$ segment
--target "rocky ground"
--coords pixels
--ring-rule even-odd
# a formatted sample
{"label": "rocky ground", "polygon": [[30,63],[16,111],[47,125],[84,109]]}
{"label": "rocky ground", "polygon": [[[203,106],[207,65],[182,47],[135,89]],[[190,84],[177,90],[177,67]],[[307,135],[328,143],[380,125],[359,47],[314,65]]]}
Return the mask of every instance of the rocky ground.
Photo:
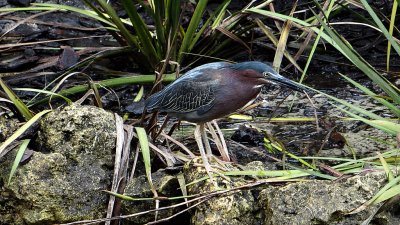
{"label": "rocky ground", "polygon": [[[10,184],[7,184],[9,170],[15,156],[13,152],[1,159],[0,168],[1,173],[0,220],[1,224],[50,224],[104,218],[109,195],[101,190],[108,190],[112,181],[113,159],[116,137],[114,114],[92,106],[81,106],[74,104],[50,113],[41,121],[38,136],[35,141],[37,147],[28,159],[20,166]],[[199,194],[204,197],[203,202],[182,215],[171,220],[176,224],[217,224],[360,224],[379,209],[380,205],[375,205],[355,214],[347,214],[374,196],[387,182],[385,172],[377,170],[343,178],[334,181],[311,179],[295,182],[267,182],[246,176],[218,178],[218,185],[221,189],[217,191],[212,183],[201,181],[187,187],[186,196]],[[207,175],[204,170],[194,164],[201,164],[200,158],[195,158],[186,164],[182,172],[160,169],[152,173],[153,182],[159,196],[182,196],[179,181],[183,176],[187,184]],[[140,175],[140,168],[137,175],[126,184],[124,194],[136,198],[152,198],[153,195],[145,175]],[[141,213],[155,208],[155,201],[130,201],[122,200],[122,215]],[[184,201],[184,198],[171,201],[162,200],[159,207],[168,207],[158,213],[158,218],[167,218],[198,202],[174,206]],[[400,220],[398,216],[399,204],[395,205],[375,216],[371,224],[398,224]],[[155,213],[150,212],[143,215],[131,217],[123,221],[130,224],[143,224],[154,220]],[[253,161],[243,168],[258,170],[266,170],[265,162]],[[227,165],[230,170],[239,169],[237,164]],[[214,190],[218,193],[206,195]],[[153,163],[157,163],[157,158],[153,158]]]}

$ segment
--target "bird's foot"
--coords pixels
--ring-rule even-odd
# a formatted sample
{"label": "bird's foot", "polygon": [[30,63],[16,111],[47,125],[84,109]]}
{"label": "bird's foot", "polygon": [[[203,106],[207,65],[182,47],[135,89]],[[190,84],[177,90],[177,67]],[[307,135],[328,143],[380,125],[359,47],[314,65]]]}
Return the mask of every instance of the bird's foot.
{"label": "bird's foot", "polygon": [[212,162],[216,162],[211,165],[211,166],[220,170],[224,172],[232,170],[234,168],[230,165],[232,165],[232,162],[228,162],[220,159],[219,157],[212,155],[207,155],[208,160]]}
{"label": "bird's foot", "polygon": [[203,161],[203,163],[196,163],[193,165],[200,167],[204,167],[210,180],[210,182],[214,184],[215,190],[219,190],[222,188],[219,188],[218,183],[219,177],[222,178],[229,183],[231,182],[231,179],[223,174],[223,172],[230,170],[229,165],[230,163],[223,161],[212,155],[208,155],[207,157],[207,161]]}

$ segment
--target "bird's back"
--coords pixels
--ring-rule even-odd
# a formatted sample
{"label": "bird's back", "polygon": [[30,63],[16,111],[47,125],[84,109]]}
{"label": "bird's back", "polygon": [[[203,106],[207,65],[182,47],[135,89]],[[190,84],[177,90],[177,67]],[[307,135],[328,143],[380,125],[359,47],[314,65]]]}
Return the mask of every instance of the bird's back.
{"label": "bird's back", "polygon": [[203,65],[195,68],[189,71],[159,92],[149,97],[145,102],[146,110],[150,112],[156,111],[174,113],[185,113],[201,109],[206,110],[208,105],[210,107],[214,99],[213,95],[214,91],[215,83],[217,80],[213,79],[216,74],[218,74],[218,71],[231,64],[223,62],[216,62]]}

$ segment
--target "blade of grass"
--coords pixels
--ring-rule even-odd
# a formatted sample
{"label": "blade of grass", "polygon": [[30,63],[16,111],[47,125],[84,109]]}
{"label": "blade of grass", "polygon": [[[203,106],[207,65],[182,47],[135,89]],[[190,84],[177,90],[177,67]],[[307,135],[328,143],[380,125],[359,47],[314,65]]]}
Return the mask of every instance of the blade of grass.
{"label": "blade of grass", "polygon": [[[143,160],[145,167],[146,176],[153,194],[156,199],[158,198],[158,194],[156,188],[153,183],[151,173],[151,172],[150,151],[148,137],[146,132],[144,128],[140,127],[135,127],[141,149],[142,155]],[[156,208],[158,208],[159,204],[159,200],[156,200]],[[157,217],[158,213],[155,214],[155,219],[157,219]]]}
{"label": "blade of grass", "polygon": [[364,109],[355,105],[349,103],[343,100],[337,98],[333,96],[327,94],[318,90],[312,88],[299,83],[297,84],[307,89],[314,91],[327,97],[330,99],[335,101],[343,105],[348,107],[352,110],[369,117],[369,118],[377,120],[384,120],[386,119],[378,115]]}
{"label": "blade of grass", "polygon": [[[125,26],[116,12],[106,1],[102,0],[96,0],[96,1],[110,18],[110,19],[115,25],[119,30],[122,36],[124,36],[124,39],[130,47],[135,47],[143,52],[146,52],[141,47],[136,39],[128,30]],[[102,14],[89,0],[83,0],[83,2],[96,11],[99,16],[103,15]]]}
{"label": "blade of grass", "polygon": [[267,177],[289,177],[289,176],[293,178],[303,176],[309,176],[309,173],[297,170],[267,170],[269,171],[263,170],[239,170],[237,171],[232,171],[224,172],[223,174],[227,176],[248,176]]}
{"label": "blade of grass", "polygon": [[50,97],[53,96],[53,95],[63,99],[69,104],[73,103],[71,102],[73,101],[68,98],[64,96],[50,91],[37,89],[31,88],[14,88],[14,90],[21,91],[33,92],[42,93],[50,95]]}
{"label": "blade of grass", "polygon": [[[186,181],[184,177],[184,175],[181,171],[180,173],[176,175],[179,185],[179,187],[181,191],[183,196],[188,196],[188,194],[186,186]],[[186,197],[184,199],[187,203],[188,199],[187,197]]]}
{"label": "blade of grass", "polygon": [[398,43],[394,40],[392,35],[389,33],[384,25],[381,21],[381,20],[376,14],[369,4],[366,0],[360,0],[364,7],[370,15],[376,24],[391,44],[399,56],[400,56],[400,47]]}
{"label": "blade of grass", "polygon": [[[104,192],[105,192],[116,197],[120,198],[124,200],[133,201],[153,201],[156,199],[154,198],[135,198],[125,195],[110,191],[104,190]],[[182,196],[170,197],[166,197],[164,196],[159,199],[163,200],[175,200],[185,198],[190,198],[199,196],[197,195],[184,195]]]}
{"label": "blade of grass", "polygon": [[[158,52],[166,52],[167,41],[166,40],[166,33],[169,32],[169,28],[166,23],[169,18],[167,17],[168,11],[168,10],[173,9],[172,8],[168,8],[168,3],[167,1],[153,1],[153,4],[150,4],[152,10],[150,10],[152,13],[152,17],[154,20],[156,30],[155,35],[157,38],[155,44],[158,48]],[[178,8],[180,11],[180,2],[176,2],[175,4],[177,4],[174,8]],[[171,7],[171,5],[169,5],[169,7]]]}
{"label": "blade of grass", "polygon": [[[286,49],[287,42],[290,32],[290,30],[292,26],[292,21],[290,20],[286,20],[283,26],[278,43],[276,46],[276,50],[273,62],[273,67],[279,74],[279,70],[281,67],[281,65],[284,53]],[[293,16],[293,14],[297,6],[297,1],[295,1],[291,10],[290,15],[291,16]]]}
{"label": "blade of grass", "polygon": [[398,184],[390,188],[383,193],[371,203],[373,204],[377,204],[381,202],[389,199],[395,196],[400,195],[400,184]]}
{"label": "blade of grass", "polygon": [[75,7],[58,4],[44,3],[30,3],[35,7],[25,7],[17,8],[19,7],[11,8],[0,8],[0,12],[6,12],[27,11],[42,11],[63,10],[75,12],[86,16],[102,22],[106,24],[115,29],[116,28],[114,24],[108,21],[108,20],[98,16],[93,11],[80,9]]}
{"label": "blade of grass", "polygon": [[[323,21],[318,17],[316,17],[329,35],[341,49],[345,52],[345,56],[375,83],[381,88],[392,98],[395,103],[400,104],[400,96],[391,86],[385,79],[384,80],[375,68],[374,68],[367,62],[350,46],[348,42],[344,40],[342,36],[339,35],[336,31],[332,29]],[[312,13],[316,16],[315,12]]]}
{"label": "blade of grass", "polygon": [[[398,2],[396,1],[393,2],[393,3],[391,16],[389,28],[389,33],[391,37],[393,34],[394,25],[395,25],[396,14],[398,6]],[[387,59],[386,64],[388,73],[390,70],[390,59],[391,47],[391,43],[392,42],[388,41],[387,52]]]}
{"label": "blade of grass", "polygon": [[[278,40],[277,39],[274,35],[271,30],[269,30],[265,24],[258,18],[255,19],[255,20],[258,26],[263,32],[271,41],[274,45],[276,45],[278,44]],[[302,68],[298,65],[295,59],[291,56],[289,52],[285,49],[285,50],[283,53],[286,58],[300,71],[303,72]]]}
{"label": "blade of grass", "polygon": [[350,115],[354,118],[386,132],[392,135],[398,135],[396,134],[400,132],[400,125],[392,122],[386,119],[355,105],[349,103],[345,101],[329,95],[317,90],[301,84],[297,83],[299,86],[303,86],[304,88],[309,89],[324,95],[325,96],[345,106],[346,106],[352,110],[362,114],[371,118],[373,120],[369,120],[355,114],[336,105],[333,105],[336,107],[340,110]]}
{"label": "blade of grass", "polygon": [[339,73],[342,77],[359,89],[376,100],[389,109],[398,117],[400,117],[400,109],[394,105],[385,100],[385,99],[377,97],[377,94],[376,94],[360,84],[348,77],[344,75]]}
{"label": "blade of grass", "polygon": [[185,57],[183,53],[190,52],[191,49],[189,47],[191,46],[194,36],[195,32],[199,25],[204,11],[208,1],[206,0],[199,0],[196,7],[192,17],[190,21],[186,32],[182,41],[181,47],[180,47],[178,55],[178,63],[182,62],[182,58]]}
{"label": "blade of grass", "polygon": [[14,104],[17,108],[18,110],[21,114],[26,120],[30,120],[33,116],[29,109],[20,99],[4,81],[0,78],[0,85],[3,89],[7,95],[8,97]]}
{"label": "blade of grass", "polygon": [[[323,28],[321,25],[320,30],[317,34],[317,36],[315,39],[314,43],[310,52],[305,66],[300,79],[299,81],[301,84],[304,79],[308,70],[308,68],[311,63],[311,61],[313,58],[315,51],[316,50],[320,40],[321,36],[321,35],[323,32]],[[330,1],[328,8],[325,14],[327,19],[329,16],[331,12],[334,5],[335,1]],[[318,16],[317,14],[316,16]]]}
{"label": "blade of grass", "polygon": [[11,170],[8,181],[8,185],[10,185],[11,180],[15,173],[24,154],[25,150],[26,150],[28,145],[30,141],[30,139],[27,139],[23,140],[21,145],[20,146],[18,150],[13,164]]}
{"label": "blade of grass", "polygon": [[[133,84],[149,84],[154,83],[156,77],[153,75],[142,75],[140,76],[134,76],[114,78],[96,82],[94,83],[97,87],[98,88],[103,88],[110,87],[108,88],[116,87],[124,85]],[[80,93],[87,91],[90,87],[87,85],[76,85],[76,86],[66,89],[62,90],[57,94],[64,96],[68,96]],[[166,74],[164,77],[163,82],[167,82],[168,83],[173,81],[176,79],[175,74]],[[31,104],[34,105],[40,104],[50,99],[47,97],[42,99],[41,99]],[[58,96],[52,96],[56,98]]]}
{"label": "blade of grass", "polygon": [[117,28],[114,23],[110,22],[103,14],[100,15],[96,14],[96,12],[89,10],[79,8],[71,6],[61,4],[43,3],[30,3],[34,6],[35,6],[45,9],[49,8],[53,10],[55,9],[69,11],[78,13],[94,19],[106,24],[115,29]]}
{"label": "blade of grass", "polygon": [[316,169],[316,168],[304,160],[300,157],[293,154],[285,150],[277,144],[270,141],[266,138],[264,138],[264,142],[271,145],[273,148],[278,150],[284,154],[285,154],[294,159],[298,161],[302,164],[312,169]]}
{"label": "blade of grass", "polygon": [[135,102],[139,102],[142,98],[144,93],[144,86],[141,86],[138,93],[137,94],[133,101]]}
{"label": "blade of grass", "polygon": [[400,124],[398,124],[385,120],[370,120],[366,119],[340,107],[335,105],[338,109],[348,114],[354,118],[372,126],[386,132],[387,133],[392,135],[395,136],[400,132]]}
{"label": "blade of grass", "polygon": [[394,176],[388,164],[380,152],[377,152],[377,154],[380,160],[385,171],[387,177],[389,181],[393,180],[394,178]]}
{"label": "blade of grass", "polygon": [[143,51],[148,58],[152,60],[153,65],[154,65],[160,61],[161,57],[156,51],[152,42],[152,40],[150,32],[147,26],[139,14],[136,9],[136,7],[131,0],[123,0],[122,2],[125,9],[129,16],[136,33],[137,36],[138,34],[138,39],[140,40],[140,44],[141,48],[137,47]]}
{"label": "blade of grass", "polygon": [[[220,25],[224,18],[224,16],[226,12],[226,10],[231,1],[232,0],[225,0],[219,5],[219,9],[215,11],[218,12],[219,12],[214,21],[212,25],[211,24],[211,29],[215,29]],[[212,18],[211,16],[210,18]]]}
{"label": "blade of grass", "polygon": [[[400,190],[397,190],[400,188],[400,184],[398,184],[400,181],[400,176],[399,176],[388,182],[384,187],[379,190],[377,194],[371,199],[359,207],[355,209],[348,213],[349,214],[355,214],[363,210],[369,206],[370,205],[374,203],[380,202],[385,200],[388,199],[389,196],[393,197],[393,193],[396,194],[396,193],[399,194]],[[391,189],[390,193],[385,194],[389,189]]]}
{"label": "blade of grass", "polygon": [[264,16],[278,19],[282,21],[289,20],[291,20],[297,28],[298,27],[304,29],[310,29],[316,33],[317,34],[321,34],[321,38],[322,38],[327,42],[329,43],[339,51],[343,54],[345,54],[341,48],[335,43],[331,37],[324,32],[320,31],[321,30],[317,28],[311,24],[297,18],[274,12],[259,9],[253,8],[246,10],[246,12],[254,13],[259,14]]}
{"label": "blade of grass", "polygon": [[6,140],[1,144],[0,149],[0,159],[3,155],[3,152],[7,146],[8,146],[20,136],[30,127],[36,122],[44,115],[52,111],[53,110],[45,110],[38,113],[34,116],[22,126],[13,134]]}
{"label": "blade of grass", "polygon": [[220,31],[223,34],[227,36],[227,37],[240,44],[247,49],[248,52],[251,53],[251,48],[245,43],[247,42],[245,42],[236,35],[233,33],[221,27],[217,27],[216,30]]}
{"label": "blade of grass", "polygon": [[135,127],[136,131],[139,141],[141,149],[143,160],[145,166],[146,176],[153,193],[154,193],[154,196],[157,196],[157,193],[154,185],[152,180],[151,173],[151,169],[150,152],[149,143],[148,139],[147,134],[144,128],[140,127]]}

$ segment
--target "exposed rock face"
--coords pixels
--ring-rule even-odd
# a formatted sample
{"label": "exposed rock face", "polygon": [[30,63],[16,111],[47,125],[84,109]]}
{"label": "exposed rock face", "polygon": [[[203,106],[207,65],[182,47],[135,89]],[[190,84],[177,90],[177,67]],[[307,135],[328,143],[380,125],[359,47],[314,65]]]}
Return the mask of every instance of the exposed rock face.
{"label": "exposed rock face", "polygon": [[[210,224],[215,225],[223,224],[282,225],[303,225],[316,224],[327,225],[335,224],[339,225],[350,224],[361,224],[379,208],[381,204],[371,206],[358,213],[349,215],[345,214],[355,209],[371,199],[387,182],[386,174],[382,171],[375,171],[336,181],[318,180],[290,183],[283,186],[275,186],[265,185],[250,189],[243,189],[239,192],[234,192],[227,195],[216,196],[197,206],[191,219],[191,224],[200,225]],[[400,205],[398,201],[387,210],[376,215],[370,224],[379,224],[396,225],[400,224],[400,216],[398,212]],[[204,193],[215,190],[210,182],[201,181],[187,188],[190,194]],[[188,182],[207,176],[203,169],[185,166],[185,177]],[[233,183],[217,178],[220,188],[233,188],[245,184],[244,178],[229,177]],[[259,170],[262,162],[254,162],[245,167],[249,170]]]}
{"label": "exposed rock face", "polygon": [[112,174],[112,156],[115,145],[116,132],[113,114],[92,106],[85,106],[71,105],[61,110],[57,110],[48,114],[41,122],[41,127],[38,136],[38,144],[41,148],[41,152],[35,152],[26,164],[20,165],[15,176],[9,185],[6,184],[11,164],[15,156],[14,152],[7,155],[0,164],[0,186],[1,190],[0,201],[0,224],[54,224],[87,219],[102,218],[106,210],[108,195],[102,192],[109,187]]}
{"label": "exposed rock face", "polygon": [[19,127],[18,122],[16,119],[6,118],[4,116],[0,116],[0,139],[1,143],[3,141],[14,133]]}
{"label": "exposed rock face", "polygon": [[[374,205],[359,213],[346,216],[346,212],[349,212],[371,199],[383,186],[387,182],[385,173],[381,172],[372,172],[364,175],[356,176],[340,181],[327,181],[315,180],[307,182],[300,182],[289,184],[283,187],[273,187],[262,190],[260,194],[259,202],[263,208],[264,219],[263,224],[268,225],[299,224],[360,224],[370,216],[377,209],[379,205]],[[389,211],[375,216],[375,222],[380,221],[375,224],[399,224],[400,220],[399,216],[395,217]]]}
{"label": "exposed rock face", "polygon": [[[259,209],[255,201],[256,200],[250,190],[242,190],[242,191],[214,197],[197,206],[191,219],[191,224],[196,225],[221,225],[225,224],[236,225],[252,224],[253,225],[261,224],[261,220],[259,214]],[[202,167],[193,166],[195,164],[202,165],[202,161],[201,158],[194,158],[191,163],[185,165],[184,173],[186,182],[192,182],[207,176],[206,170]],[[190,195],[216,191],[214,185],[208,180],[206,181],[201,181],[192,185],[188,186],[187,190]],[[224,179],[220,177],[214,177],[218,185],[219,188],[226,189],[237,187],[245,184],[245,180],[242,178],[227,177],[230,181]],[[224,166],[232,167],[228,164]]]}
{"label": "exposed rock face", "polygon": [[[170,197],[182,196],[182,192],[180,189],[178,180],[176,176],[168,174],[165,170],[161,169],[151,175],[153,184],[156,189],[159,196]],[[153,198],[154,196],[150,188],[146,175],[141,175],[129,181],[123,194],[134,198]],[[123,201],[122,206],[123,214],[125,215],[137,213],[155,209],[156,205],[154,200],[149,200],[147,201]],[[149,222],[154,221],[155,217],[155,212],[127,219],[126,224],[145,224]],[[185,206],[158,211],[158,217],[159,219],[168,217],[179,212],[185,208]],[[160,207],[169,206],[183,201],[183,199],[179,199],[175,200],[160,200]],[[175,220],[172,224],[180,223]]]}
{"label": "exposed rock face", "polygon": [[[16,153],[12,151],[0,160],[0,224],[35,224],[52,224],[99,218],[105,217],[108,195],[100,191],[109,188],[111,181],[116,134],[113,114],[92,106],[72,105],[48,114],[41,122],[35,151],[29,160],[20,165],[11,183],[7,184],[9,172]],[[352,216],[344,213],[358,207],[373,197],[387,182],[384,171],[375,171],[336,181],[314,180],[292,183],[281,183],[279,187],[268,184],[249,189],[241,188],[234,191],[212,197],[185,214],[183,218],[174,218],[173,224],[214,225],[224,224],[237,225],[329,224],[362,224],[379,206],[373,206]],[[215,186],[207,180],[200,180],[207,176],[201,158],[196,158],[185,165],[183,173],[186,184],[194,182],[186,187],[188,195],[203,194],[216,190]],[[152,174],[154,184],[159,195],[169,197],[182,195],[176,174],[170,174],[160,169]],[[138,198],[153,197],[145,175],[139,175],[127,184],[124,194]],[[400,217],[398,213],[400,206],[398,201],[392,208],[375,216],[371,224],[396,225],[400,224]],[[154,201],[122,201],[122,210],[125,215],[155,209]],[[256,179],[256,177],[230,176],[225,179],[215,176],[221,190],[240,187]],[[123,221],[123,224],[142,224],[154,220],[154,214],[151,213]],[[171,216],[183,209],[184,208],[172,208],[158,213],[159,219]],[[266,170],[263,163],[254,161],[248,164],[246,170]],[[160,201],[160,207],[175,204],[184,200],[179,199],[175,201]],[[216,170],[221,165],[216,160],[211,160]],[[225,164],[227,170],[239,169],[229,164]]]}
{"label": "exposed rock face", "polygon": [[342,149],[335,148],[331,149],[323,149],[319,152],[319,156],[332,157],[352,157],[353,155],[360,156],[365,156],[374,155],[378,152],[385,152],[388,148],[388,144],[379,140],[391,140],[392,136],[378,129],[370,128],[370,129],[358,131],[359,132],[352,132],[342,133],[346,143]]}
{"label": "exposed rock face", "polygon": [[89,157],[93,161],[100,160],[102,164],[113,165],[112,156],[111,154],[115,146],[116,130],[113,114],[99,108],[91,106],[83,106],[71,105],[60,111],[56,111],[47,115],[41,123],[41,129],[39,133],[38,142],[42,149],[63,154],[68,158],[72,160],[76,160]]}

